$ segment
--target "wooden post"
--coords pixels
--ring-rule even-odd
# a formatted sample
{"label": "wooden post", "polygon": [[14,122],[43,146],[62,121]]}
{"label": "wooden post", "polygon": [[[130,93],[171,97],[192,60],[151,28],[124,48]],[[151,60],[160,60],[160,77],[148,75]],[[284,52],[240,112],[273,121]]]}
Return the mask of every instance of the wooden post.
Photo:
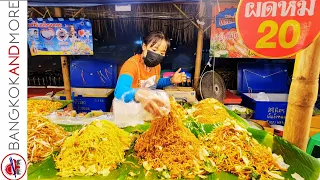
{"label": "wooden post", "polygon": [[[68,63],[67,58],[66,56],[61,56],[61,60],[62,72],[64,84],[65,92],[67,101],[72,99],[71,96],[70,78],[69,73],[69,67]],[[55,16],[58,17],[63,17],[61,8],[54,8],[55,12]],[[72,108],[72,104],[71,104],[68,106]]]}
{"label": "wooden post", "polygon": [[[201,67],[202,56],[203,44],[203,36],[204,32],[203,29],[203,25],[199,24],[198,34],[197,41],[196,59],[195,64],[194,82],[194,88],[197,89],[199,84],[200,75]],[[203,21],[203,17],[205,9],[205,3],[201,1],[200,3],[199,14],[199,21]]]}
{"label": "wooden post", "polygon": [[201,28],[192,20],[188,17],[186,13],[185,13],[175,4],[173,4],[176,9],[187,19],[196,27],[197,27],[197,29]]}
{"label": "wooden post", "polygon": [[310,46],[296,55],[295,66],[294,64],[293,80],[290,89],[288,101],[288,105],[285,124],[283,138],[292,143],[302,150],[305,151],[307,147],[309,136],[310,127],[312,115],[317,97],[318,90],[319,86],[320,62],[320,38],[319,38],[310,45]]}

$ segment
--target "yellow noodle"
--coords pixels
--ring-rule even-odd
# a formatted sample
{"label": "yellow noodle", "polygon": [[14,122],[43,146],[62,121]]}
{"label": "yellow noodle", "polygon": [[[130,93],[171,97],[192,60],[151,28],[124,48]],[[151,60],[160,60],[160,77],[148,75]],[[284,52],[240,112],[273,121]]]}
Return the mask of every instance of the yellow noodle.
{"label": "yellow noodle", "polygon": [[58,156],[54,158],[56,164],[56,168],[60,171],[56,174],[63,177],[78,176],[85,176],[97,174],[100,174],[105,176],[109,174],[110,170],[117,168],[117,163],[124,161],[125,150],[129,149],[130,144],[132,139],[130,134],[119,128],[111,122],[104,120],[97,120],[84,127],[80,130],[74,132],[72,136],[66,139],[62,146],[61,151]]}
{"label": "yellow noodle", "polygon": [[56,110],[62,107],[63,104],[59,102],[56,102],[48,100],[37,100],[29,99],[27,105],[28,103],[28,113],[33,113],[39,115],[46,115],[50,113],[51,111]]}
{"label": "yellow noodle", "polygon": [[231,118],[230,117],[228,113],[220,102],[212,98],[208,98],[201,101],[197,104],[193,106],[193,110],[192,115],[195,119],[197,121],[201,123],[210,124],[218,123],[219,122],[224,122],[227,118]]}

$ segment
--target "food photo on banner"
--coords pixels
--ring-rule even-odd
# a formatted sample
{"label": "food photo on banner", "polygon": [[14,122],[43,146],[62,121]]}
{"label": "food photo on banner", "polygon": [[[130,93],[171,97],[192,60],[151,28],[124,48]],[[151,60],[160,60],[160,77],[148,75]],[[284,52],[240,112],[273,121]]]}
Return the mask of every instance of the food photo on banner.
{"label": "food photo on banner", "polygon": [[30,50],[32,56],[41,55],[93,55],[93,45],[92,30],[92,26],[90,21],[85,19],[63,18],[55,18],[57,19],[49,18],[45,19],[41,18],[28,19],[28,43]]}
{"label": "food photo on banner", "polygon": [[230,4],[224,3],[220,3],[222,4],[212,6],[212,15],[213,19],[211,31],[210,54],[211,57],[232,58],[259,58],[255,54],[250,51],[239,36],[236,27],[236,15],[238,4],[236,3]]}
{"label": "food photo on banner", "polygon": [[[244,40],[239,33],[238,26],[236,22],[236,18],[238,5],[237,3],[220,3],[222,4],[212,6],[212,15],[213,19],[212,22],[210,48],[210,57],[233,58],[264,58],[260,55],[257,55],[257,52],[256,52],[244,43]],[[263,10],[268,11],[278,11],[273,7],[271,2],[267,2],[263,4],[259,4],[264,7],[257,7],[258,9],[256,10],[258,13]],[[250,4],[246,6],[251,9],[246,9],[246,13],[247,12],[251,11],[251,15],[255,11],[254,6]],[[252,30],[257,27],[248,27],[248,21],[245,21],[245,28]],[[250,36],[246,36],[250,41],[250,39],[253,32],[248,31],[240,33],[246,33]],[[307,34],[308,24],[304,24],[304,28],[303,34]],[[292,56],[284,57],[282,58],[289,59],[294,59],[295,57],[293,54]],[[292,34],[288,33],[287,37],[290,38]],[[257,39],[252,37],[254,42]],[[289,7],[287,8],[291,9],[294,7]]]}

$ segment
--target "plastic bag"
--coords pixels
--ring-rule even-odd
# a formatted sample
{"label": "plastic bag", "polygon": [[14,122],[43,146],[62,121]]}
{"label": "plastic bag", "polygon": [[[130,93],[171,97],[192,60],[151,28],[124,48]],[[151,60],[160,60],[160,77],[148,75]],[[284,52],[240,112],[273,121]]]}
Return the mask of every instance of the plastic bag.
{"label": "plastic bag", "polygon": [[[138,103],[134,101],[129,102],[125,104],[124,97],[127,93],[126,93],[122,96],[122,100],[120,100],[116,98],[114,98],[113,103],[113,109],[114,121],[113,121],[119,128],[130,126],[135,126],[139,124],[143,124],[145,121],[149,121],[161,117],[159,116],[155,116],[147,111],[145,109],[142,104],[143,103]],[[160,110],[163,112],[163,116],[168,115],[170,111],[170,101],[168,96],[165,91],[161,90],[154,90],[142,89],[139,94],[139,90],[137,91],[136,96],[138,96],[142,101],[147,100],[154,99],[158,99],[165,103],[164,104],[163,106],[160,106]]]}
{"label": "plastic bag", "polygon": [[83,125],[88,124],[95,120],[108,120],[112,122],[113,122],[113,114],[111,113],[104,113],[103,115],[96,117],[88,117],[84,116],[82,117],[76,116],[78,117],[66,116],[60,116],[55,113],[53,113],[44,117],[48,119],[51,121],[56,124],[67,125]]}

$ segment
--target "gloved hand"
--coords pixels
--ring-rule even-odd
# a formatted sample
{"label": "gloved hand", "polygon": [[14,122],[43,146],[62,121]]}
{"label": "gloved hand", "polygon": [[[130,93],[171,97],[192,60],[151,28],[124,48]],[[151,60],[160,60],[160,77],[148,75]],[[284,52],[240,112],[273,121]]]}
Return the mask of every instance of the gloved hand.
{"label": "gloved hand", "polygon": [[170,107],[167,107],[165,101],[158,96],[157,97],[156,93],[150,90],[146,89],[140,89],[136,92],[135,96],[135,100],[140,103],[141,103],[144,109],[148,112],[152,114],[156,117],[161,117],[167,115]]}
{"label": "gloved hand", "polygon": [[186,79],[186,74],[184,72],[180,73],[181,69],[180,67],[174,74],[171,79],[171,83],[174,84],[178,84],[184,82],[186,82],[187,78]]}

